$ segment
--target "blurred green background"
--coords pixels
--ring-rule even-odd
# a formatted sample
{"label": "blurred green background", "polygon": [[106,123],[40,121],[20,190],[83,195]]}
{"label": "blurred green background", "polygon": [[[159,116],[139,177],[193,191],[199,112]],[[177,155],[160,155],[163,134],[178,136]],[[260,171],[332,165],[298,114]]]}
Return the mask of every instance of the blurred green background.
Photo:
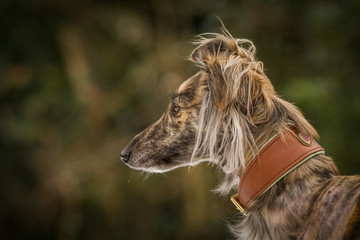
{"label": "blurred green background", "polygon": [[255,0],[235,1],[203,0],[183,1],[177,0],[127,1],[105,0],[101,1],[39,0],[0,0],[0,7],[0,183],[0,239],[225,239],[231,237],[226,227],[226,221],[231,221],[237,213],[227,197],[219,197],[209,191],[217,185],[219,172],[205,164],[192,169],[184,168],[169,173],[149,176],[129,169],[119,159],[120,151],[134,135],[159,118],[167,105],[169,95],[179,84],[197,71],[193,64],[184,60],[194,47],[190,43],[196,34],[207,32],[218,32],[220,25],[214,14],[219,16],[233,35],[253,40],[258,50],[258,58],[264,62],[267,73],[281,96],[299,106],[321,135],[321,143],[335,160],[343,174],[360,173],[360,97],[359,93],[360,85],[360,4],[358,0],[336,1],[263,1]]}

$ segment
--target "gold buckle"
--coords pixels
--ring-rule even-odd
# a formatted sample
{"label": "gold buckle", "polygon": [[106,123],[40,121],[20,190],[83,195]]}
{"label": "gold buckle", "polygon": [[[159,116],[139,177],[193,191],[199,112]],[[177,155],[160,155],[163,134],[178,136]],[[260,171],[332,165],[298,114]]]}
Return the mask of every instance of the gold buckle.
{"label": "gold buckle", "polygon": [[230,199],[232,202],[236,207],[244,216],[248,216],[248,214],[245,209],[238,200],[237,198],[237,194],[234,194]]}

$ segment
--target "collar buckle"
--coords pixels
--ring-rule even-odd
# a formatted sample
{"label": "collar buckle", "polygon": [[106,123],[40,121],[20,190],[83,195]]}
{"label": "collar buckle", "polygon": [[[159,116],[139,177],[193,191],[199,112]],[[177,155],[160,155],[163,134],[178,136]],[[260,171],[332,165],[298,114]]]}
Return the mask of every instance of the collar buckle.
{"label": "collar buckle", "polygon": [[234,194],[230,199],[235,206],[236,206],[237,210],[239,210],[244,216],[248,216],[248,214],[245,209],[239,201],[237,197],[237,194]]}

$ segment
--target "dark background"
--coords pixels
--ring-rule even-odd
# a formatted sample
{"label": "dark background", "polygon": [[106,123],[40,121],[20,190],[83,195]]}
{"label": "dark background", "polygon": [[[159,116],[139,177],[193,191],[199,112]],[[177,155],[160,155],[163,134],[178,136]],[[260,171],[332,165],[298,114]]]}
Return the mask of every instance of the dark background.
{"label": "dark background", "polygon": [[209,191],[218,183],[218,172],[205,164],[192,169],[184,168],[169,173],[149,176],[129,169],[119,159],[120,151],[134,135],[159,118],[166,107],[170,94],[179,84],[197,71],[193,64],[184,60],[194,48],[190,43],[195,35],[205,32],[218,32],[220,24],[215,15],[219,16],[234,36],[251,39],[258,48],[258,59],[263,61],[268,75],[280,95],[299,106],[321,135],[320,141],[329,155],[333,157],[343,174],[360,173],[360,94],[360,43],[360,1],[300,1],[248,0],[244,1],[194,0],[113,1],[33,0],[22,1],[0,0],[0,239],[225,239],[230,237],[226,227],[226,221],[232,222],[237,213],[227,197],[219,197]]}

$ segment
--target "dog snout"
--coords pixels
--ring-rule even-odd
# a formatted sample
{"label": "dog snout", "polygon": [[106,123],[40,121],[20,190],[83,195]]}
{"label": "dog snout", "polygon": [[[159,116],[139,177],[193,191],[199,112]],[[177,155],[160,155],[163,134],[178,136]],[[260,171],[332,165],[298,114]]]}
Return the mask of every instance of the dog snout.
{"label": "dog snout", "polygon": [[132,149],[126,148],[121,152],[120,156],[121,160],[126,163],[129,161],[131,154],[132,151],[130,150]]}

